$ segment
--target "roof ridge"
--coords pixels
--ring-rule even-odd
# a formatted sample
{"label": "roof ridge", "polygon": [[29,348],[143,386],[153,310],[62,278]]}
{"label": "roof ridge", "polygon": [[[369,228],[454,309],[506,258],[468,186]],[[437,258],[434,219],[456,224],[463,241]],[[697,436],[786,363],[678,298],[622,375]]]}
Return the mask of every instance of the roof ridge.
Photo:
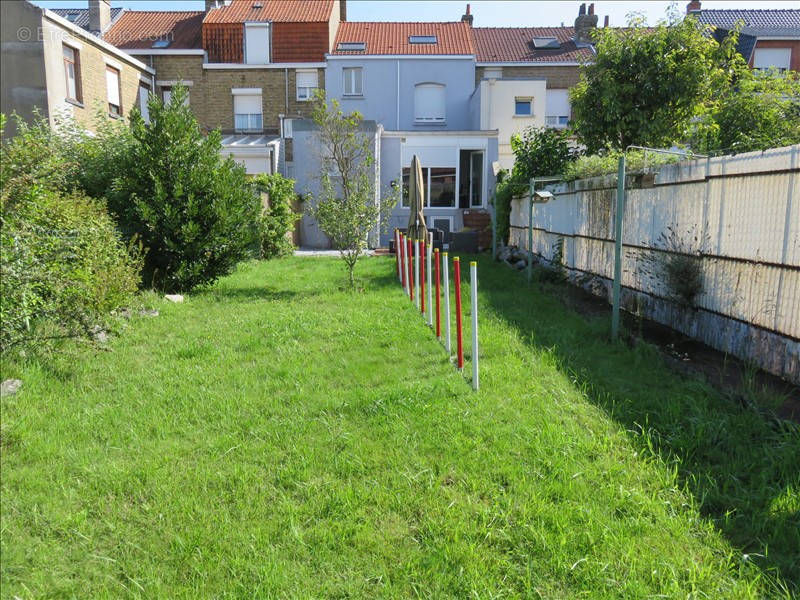
{"label": "roof ridge", "polygon": [[424,24],[467,24],[462,21],[343,21],[339,25],[356,24]]}

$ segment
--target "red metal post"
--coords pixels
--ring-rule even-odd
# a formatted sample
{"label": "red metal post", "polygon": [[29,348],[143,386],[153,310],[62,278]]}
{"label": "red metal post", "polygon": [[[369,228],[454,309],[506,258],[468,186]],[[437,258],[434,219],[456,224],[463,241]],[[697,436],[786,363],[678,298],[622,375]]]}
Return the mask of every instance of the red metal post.
{"label": "red metal post", "polygon": [[415,290],[414,290],[413,267],[413,258],[414,256],[412,246],[412,240],[407,238],[407,244],[406,248],[408,259],[408,277],[410,293],[410,298],[413,303]]}
{"label": "red metal post", "polygon": [[453,261],[454,265],[454,277],[455,289],[456,311],[457,339],[457,368],[462,371],[464,365],[463,344],[462,316],[461,297],[460,272],[460,264],[459,257],[454,257]]}
{"label": "red metal post", "polygon": [[401,278],[400,258],[399,243],[400,239],[400,235],[399,231],[395,228],[394,235],[394,244],[395,250],[396,268],[397,274],[399,281]]}
{"label": "red metal post", "polygon": [[420,263],[420,285],[421,302],[420,304],[421,308],[421,312],[424,316],[425,312],[425,300],[426,296],[425,291],[425,259],[426,245],[425,241],[420,240],[420,253],[419,257]]}
{"label": "red metal post", "polygon": [[441,338],[440,309],[440,259],[439,248],[434,249],[435,273],[435,287],[436,297],[435,301],[436,315],[436,334],[437,338]]}

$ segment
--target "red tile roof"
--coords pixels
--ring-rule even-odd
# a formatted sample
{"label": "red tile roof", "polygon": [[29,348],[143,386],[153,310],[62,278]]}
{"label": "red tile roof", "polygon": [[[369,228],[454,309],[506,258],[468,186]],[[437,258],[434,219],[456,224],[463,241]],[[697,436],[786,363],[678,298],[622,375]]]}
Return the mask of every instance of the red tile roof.
{"label": "red tile roof", "polygon": [[[593,51],[587,47],[578,47],[574,41],[574,27],[499,28],[488,27],[471,28],[477,62],[578,62],[593,58]],[[560,49],[534,49],[532,42],[533,37],[555,37],[560,43]]]}
{"label": "red tile roof", "polygon": [[205,14],[203,11],[124,11],[103,36],[106,41],[121,49],[129,49],[152,48],[155,40],[169,40],[170,44],[165,49],[202,49],[201,31],[203,18]]}
{"label": "red tile roof", "polygon": [[[470,55],[474,53],[469,24],[463,22],[341,22],[331,54],[336,55]],[[338,43],[364,42],[366,46],[365,51],[337,51]],[[437,44],[411,44],[408,37],[413,35],[437,36]]]}
{"label": "red tile roof", "polygon": [[265,22],[269,21],[278,22],[325,22],[329,20],[335,0],[233,0],[231,4],[210,10],[204,21],[206,23],[242,23],[246,21]]}

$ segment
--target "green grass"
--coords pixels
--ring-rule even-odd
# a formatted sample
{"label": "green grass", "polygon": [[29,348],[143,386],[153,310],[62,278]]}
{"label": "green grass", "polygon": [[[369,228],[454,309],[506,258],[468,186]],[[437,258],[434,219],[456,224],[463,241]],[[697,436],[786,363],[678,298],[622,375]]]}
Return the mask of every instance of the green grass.
{"label": "green grass", "polygon": [[338,259],[292,259],[244,266],[210,290],[190,294],[184,304],[160,303],[159,318],[135,318],[107,352],[74,349],[53,360],[4,366],[3,377],[19,375],[25,382],[20,394],[2,400],[2,549],[0,597],[223,597],[726,598],[789,596],[799,580],[798,519],[800,435],[732,404],[702,383],[671,374],[654,354],[606,343],[607,323],[574,315],[550,294],[526,287],[516,273],[481,260],[481,391],[474,394],[395,283],[391,259],[371,257],[358,265],[363,292],[343,291],[345,273]]}

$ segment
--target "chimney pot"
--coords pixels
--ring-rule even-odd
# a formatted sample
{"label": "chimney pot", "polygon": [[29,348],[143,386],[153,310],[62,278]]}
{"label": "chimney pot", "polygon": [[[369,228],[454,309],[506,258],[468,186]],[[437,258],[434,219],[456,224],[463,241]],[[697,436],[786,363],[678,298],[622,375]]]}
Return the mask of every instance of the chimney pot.
{"label": "chimney pot", "polygon": [[604,20],[604,27],[609,27],[609,15],[605,15]]}
{"label": "chimney pot", "polygon": [[582,15],[584,15],[586,12],[586,4],[584,3],[582,3],[579,8],[579,16]]}
{"label": "chimney pot", "polygon": [[594,3],[590,3],[588,9],[588,14],[590,15],[594,15]]}
{"label": "chimney pot", "polygon": [[462,22],[466,22],[471,26],[472,26],[474,18],[474,17],[471,13],[470,6],[469,2],[466,6],[466,11],[464,15],[462,15],[461,20]]}
{"label": "chimney pot", "polygon": [[594,4],[592,3],[589,8],[589,13],[587,14],[585,4],[581,4],[578,15],[574,21],[575,39],[576,43],[581,44],[592,44],[591,30],[597,27],[598,16],[594,14]]}

